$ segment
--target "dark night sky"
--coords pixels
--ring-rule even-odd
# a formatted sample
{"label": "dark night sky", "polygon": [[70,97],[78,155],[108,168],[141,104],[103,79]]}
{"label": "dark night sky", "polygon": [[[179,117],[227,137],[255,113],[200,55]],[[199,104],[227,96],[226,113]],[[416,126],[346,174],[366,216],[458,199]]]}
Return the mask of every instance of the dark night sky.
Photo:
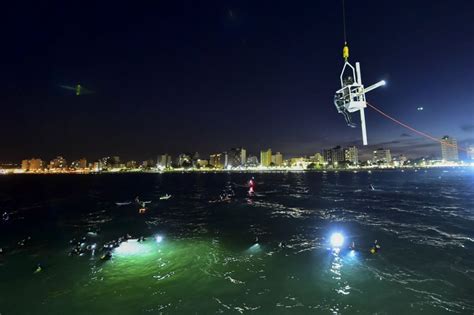
{"label": "dark night sky", "polygon": [[[268,146],[287,155],[311,154],[337,144],[360,143],[360,130],[348,128],[332,103],[343,61],[341,55],[343,40],[340,1],[250,1],[132,1],[126,3],[103,1],[88,2],[10,1],[1,8],[5,12],[1,51],[0,92],[2,145],[0,160],[18,160],[35,156],[48,159],[60,153],[69,159],[110,155],[139,159],[166,152],[198,151],[203,154],[221,151],[237,146],[243,146],[253,153]],[[367,95],[369,101],[401,120],[436,136],[452,135],[463,145],[474,142],[474,0],[440,1],[358,1],[346,0],[348,39],[351,51],[350,62],[361,61],[364,84],[370,84],[385,78],[389,85]],[[370,148],[384,144],[398,153],[417,156],[427,153],[439,154],[439,145],[420,138],[368,109],[367,118]],[[96,93],[77,97],[72,92],[58,87],[79,83]],[[422,105],[425,111],[416,111]]]}

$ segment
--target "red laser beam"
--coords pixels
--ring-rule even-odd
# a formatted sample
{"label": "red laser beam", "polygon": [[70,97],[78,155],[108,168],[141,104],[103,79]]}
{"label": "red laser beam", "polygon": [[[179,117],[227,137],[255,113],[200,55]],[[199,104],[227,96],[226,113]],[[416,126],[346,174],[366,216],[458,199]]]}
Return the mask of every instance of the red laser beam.
{"label": "red laser beam", "polygon": [[431,135],[416,129],[392,117],[368,102],[366,102],[369,107],[370,107],[380,114],[398,124],[424,137],[442,144],[467,152],[467,149],[458,146],[444,141],[437,138]]}

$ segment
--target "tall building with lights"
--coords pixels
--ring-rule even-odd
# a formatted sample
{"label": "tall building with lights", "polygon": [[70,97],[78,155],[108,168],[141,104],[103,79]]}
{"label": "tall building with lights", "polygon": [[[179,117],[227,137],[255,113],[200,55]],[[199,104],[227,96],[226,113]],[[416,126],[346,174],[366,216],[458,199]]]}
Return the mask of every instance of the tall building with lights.
{"label": "tall building with lights", "polygon": [[390,149],[379,148],[373,152],[373,162],[376,163],[384,163],[386,164],[391,163],[392,159]]}
{"label": "tall building with lights", "polygon": [[261,166],[267,167],[270,166],[270,165],[272,161],[272,151],[273,150],[269,149],[260,152],[260,162]]}
{"label": "tall building with lights", "polygon": [[325,162],[329,164],[333,164],[345,161],[344,150],[341,146],[337,146],[331,149],[324,149],[323,152],[323,157]]}
{"label": "tall building with lights", "polygon": [[256,167],[260,164],[259,163],[257,156],[254,156],[250,155],[247,159],[246,165],[250,167]]}
{"label": "tall building with lights", "polygon": [[66,169],[67,167],[67,163],[65,159],[63,157],[59,156],[54,159],[50,161],[49,166],[49,168],[53,170],[62,169]]}
{"label": "tall building with lights", "polygon": [[457,142],[454,138],[447,136],[445,136],[441,138],[442,142],[441,143],[441,148],[442,160],[445,161],[458,161],[459,159]]}
{"label": "tall building with lights", "polygon": [[30,161],[26,159],[24,160],[22,160],[21,167],[22,170],[24,171],[28,171],[29,169]]}
{"label": "tall building with lights", "polygon": [[179,167],[188,167],[192,166],[192,159],[190,154],[186,154],[185,153],[178,155],[177,163]]}
{"label": "tall building with lights", "polygon": [[76,169],[86,169],[87,167],[87,160],[84,158],[82,158],[82,159],[74,161],[71,164],[71,168]]}
{"label": "tall building with lights", "polygon": [[29,170],[32,171],[38,171],[43,169],[44,165],[43,161],[41,159],[37,158],[32,158],[29,162]]}
{"label": "tall building with lights", "polygon": [[159,165],[156,165],[163,168],[167,168],[171,167],[172,159],[172,157],[168,154],[164,154],[158,159],[160,160],[156,163]]}
{"label": "tall building with lights", "polygon": [[224,155],[220,153],[215,153],[217,154],[212,154],[210,155],[209,164],[211,165],[215,168],[223,168],[224,164]]}
{"label": "tall building with lights", "polygon": [[225,166],[226,168],[230,167],[232,168],[242,166],[246,163],[246,150],[243,148],[232,148],[227,152],[227,156]]}
{"label": "tall building with lights", "polygon": [[468,147],[468,153],[467,151],[468,158],[468,160],[473,161],[474,161],[474,145],[472,145]]}
{"label": "tall building with lights", "polygon": [[272,162],[274,166],[282,166],[283,164],[283,157],[281,153],[280,152],[276,152],[273,156],[272,154]]}
{"label": "tall building with lights", "polygon": [[351,146],[349,147],[344,149],[344,160],[349,163],[353,165],[358,165],[358,151],[357,147],[353,146]]}

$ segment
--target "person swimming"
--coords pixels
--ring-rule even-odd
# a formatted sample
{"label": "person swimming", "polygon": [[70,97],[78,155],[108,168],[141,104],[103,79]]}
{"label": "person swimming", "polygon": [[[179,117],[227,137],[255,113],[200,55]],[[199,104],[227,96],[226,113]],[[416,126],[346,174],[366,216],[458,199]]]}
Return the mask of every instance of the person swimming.
{"label": "person swimming", "polygon": [[371,253],[373,254],[377,253],[380,249],[381,247],[378,242],[378,240],[375,240],[370,250]]}
{"label": "person swimming", "polygon": [[38,273],[42,271],[43,269],[41,265],[41,263],[40,265],[38,262],[37,267],[34,272],[34,273]]}
{"label": "person swimming", "polygon": [[373,185],[371,183],[369,186],[370,190],[374,191],[375,189]]}
{"label": "person swimming", "polygon": [[6,212],[4,212],[2,216],[3,221],[5,221],[5,222],[9,220],[9,214]]}
{"label": "person swimming", "polygon": [[248,194],[251,196],[255,194],[255,185],[256,185],[254,177],[252,175],[252,177],[249,181],[249,189]]}
{"label": "person swimming", "polygon": [[350,250],[355,250],[356,249],[354,240],[349,247]]}
{"label": "person swimming", "polygon": [[100,258],[101,261],[107,261],[111,259],[112,257],[112,255],[110,251],[107,251],[107,252],[103,254]]}

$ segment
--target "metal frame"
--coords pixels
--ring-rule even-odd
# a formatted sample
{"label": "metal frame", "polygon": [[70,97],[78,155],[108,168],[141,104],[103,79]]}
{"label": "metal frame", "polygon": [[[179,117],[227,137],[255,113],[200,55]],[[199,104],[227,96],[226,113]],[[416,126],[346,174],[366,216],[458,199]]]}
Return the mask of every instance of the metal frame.
{"label": "metal frame", "polygon": [[[381,86],[385,85],[385,81],[383,80],[376,83],[366,88],[363,87],[361,76],[360,63],[356,61],[356,65],[355,69],[348,61],[346,61],[341,72],[340,77],[341,88],[335,93],[342,93],[348,101],[343,105],[350,114],[357,111],[361,112],[360,113],[363,145],[368,145],[367,136],[365,116],[365,112],[364,110],[367,106],[366,102],[365,93],[373,90]],[[352,72],[352,76],[354,80],[353,84],[344,85],[344,73],[348,66]]]}

